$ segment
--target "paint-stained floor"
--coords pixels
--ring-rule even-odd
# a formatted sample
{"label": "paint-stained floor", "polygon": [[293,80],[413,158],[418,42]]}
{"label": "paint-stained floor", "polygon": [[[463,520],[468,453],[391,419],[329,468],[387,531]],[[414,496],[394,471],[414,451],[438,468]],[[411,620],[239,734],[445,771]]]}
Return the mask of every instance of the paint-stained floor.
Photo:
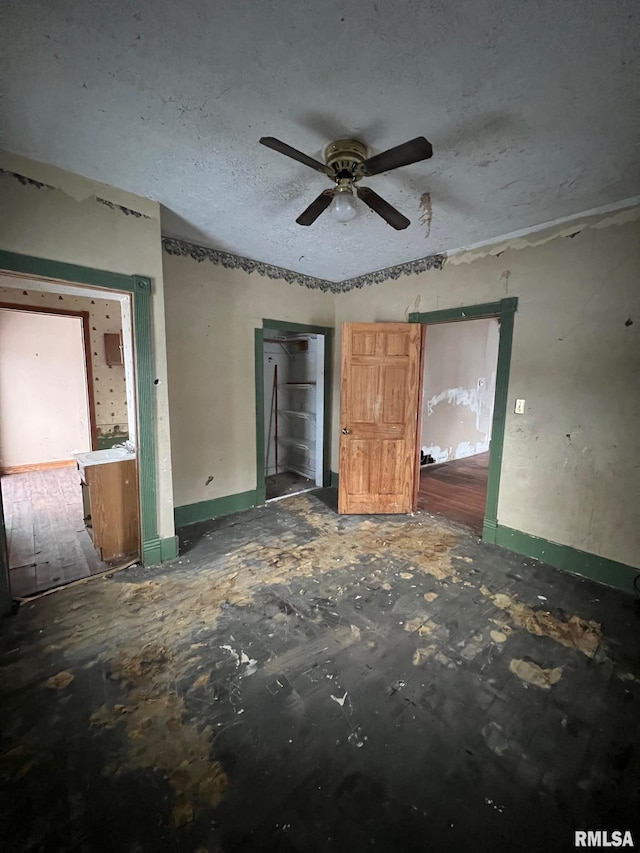
{"label": "paint-stained floor", "polygon": [[640,624],[630,597],[479,542],[464,529],[419,513],[407,518],[336,516],[333,490],[293,498],[183,531],[183,556],[170,567],[128,570],[27,604],[4,623],[1,660],[3,849],[14,851],[270,851],[561,851],[574,849],[574,830],[630,830],[640,844],[637,804],[640,775]]}

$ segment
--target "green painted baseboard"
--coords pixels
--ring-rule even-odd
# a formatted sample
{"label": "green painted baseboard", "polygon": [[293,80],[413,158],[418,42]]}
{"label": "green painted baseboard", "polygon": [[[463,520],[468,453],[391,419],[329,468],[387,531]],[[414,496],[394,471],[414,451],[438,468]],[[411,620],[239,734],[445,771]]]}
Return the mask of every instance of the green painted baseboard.
{"label": "green painted baseboard", "polygon": [[485,525],[483,539],[555,567],[614,588],[633,594],[633,582],[640,569],[565,545],[555,543],[498,524],[495,528]]}
{"label": "green painted baseboard", "polygon": [[143,546],[143,557],[142,561],[144,566],[152,566],[157,565],[163,562],[168,562],[174,560],[178,555],[178,536],[174,536],[162,539],[158,538],[144,541]]}
{"label": "green painted baseboard", "polygon": [[260,500],[256,489],[249,491],[183,506],[175,507],[174,514],[176,528],[187,526],[202,521],[209,520],[251,508],[265,502]]}
{"label": "green painted baseboard", "polygon": [[[617,589],[633,594],[633,582],[640,569],[564,545],[556,543],[500,525],[494,519],[485,519],[483,530],[483,540],[538,560],[552,566]],[[227,515],[264,504],[264,497],[259,489],[246,492],[174,508],[175,522],[177,528]],[[154,540],[159,544],[144,543],[145,565],[152,565],[173,559],[177,556],[177,537],[164,540]],[[337,472],[330,471],[330,483],[333,488],[338,486],[339,477]]]}

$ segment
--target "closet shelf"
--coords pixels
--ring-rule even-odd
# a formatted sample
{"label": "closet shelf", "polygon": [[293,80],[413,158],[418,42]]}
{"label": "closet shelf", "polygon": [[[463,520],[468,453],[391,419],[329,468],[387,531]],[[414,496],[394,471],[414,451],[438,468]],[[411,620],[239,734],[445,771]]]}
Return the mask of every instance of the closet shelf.
{"label": "closet shelf", "polygon": [[279,383],[279,387],[298,388],[312,388],[316,386],[316,382],[286,382],[284,383]]}
{"label": "closet shelf", "polygon": [[301,418],[308,420],[315,419],[315,413],[308,411],[294,410],[280,409],[279,412],[281,414],[293,416]]}
{"label": "closet shelf", "polygon": [[305,440],[287,437],[278,437],[278,442],[286,446],[295,447],[304,450],[312,450],[315,445],[315,441],[311,439],[305,439]]}

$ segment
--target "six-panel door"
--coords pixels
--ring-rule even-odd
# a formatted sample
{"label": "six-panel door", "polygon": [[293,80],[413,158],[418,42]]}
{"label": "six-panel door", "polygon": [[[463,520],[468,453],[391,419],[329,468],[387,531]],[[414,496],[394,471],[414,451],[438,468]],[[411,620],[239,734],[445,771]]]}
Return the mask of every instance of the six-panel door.
{"label": "six-panel door", "polygon": [[392,323],[345,323],[343,327],[342,348],[340,435],[339,513],[405,513],[413,510],[414,479],[416,467],[416,434],[418,414],[421,327],[416,324]]}

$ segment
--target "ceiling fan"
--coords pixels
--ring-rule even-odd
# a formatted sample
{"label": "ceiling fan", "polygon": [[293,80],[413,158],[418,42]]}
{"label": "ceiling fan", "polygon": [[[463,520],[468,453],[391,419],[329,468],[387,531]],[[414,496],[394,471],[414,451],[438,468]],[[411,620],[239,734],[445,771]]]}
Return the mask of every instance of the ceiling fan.
{"label": "ceiling fan", "polygon": [[[330,143],[326,148],[324,164],[273,137],[262,137],[259,143],[327,175],[335,184],[335,188],[323,191],[296,220],[299,225],[310,226],[331,205],[334,217],[340,221],[349,221],[356,215],[357,209],[353,193],[354,185],[364,177],[371,176],[430,158],[433,153],[432,145],[423,137],[418,137],[369,158],[367,146],[358,140],[342,139]],[[359,198],[390,225],[397,230],[405,229],[410,224],[409,220],[370,188],[357,186],[356,191]]]}

